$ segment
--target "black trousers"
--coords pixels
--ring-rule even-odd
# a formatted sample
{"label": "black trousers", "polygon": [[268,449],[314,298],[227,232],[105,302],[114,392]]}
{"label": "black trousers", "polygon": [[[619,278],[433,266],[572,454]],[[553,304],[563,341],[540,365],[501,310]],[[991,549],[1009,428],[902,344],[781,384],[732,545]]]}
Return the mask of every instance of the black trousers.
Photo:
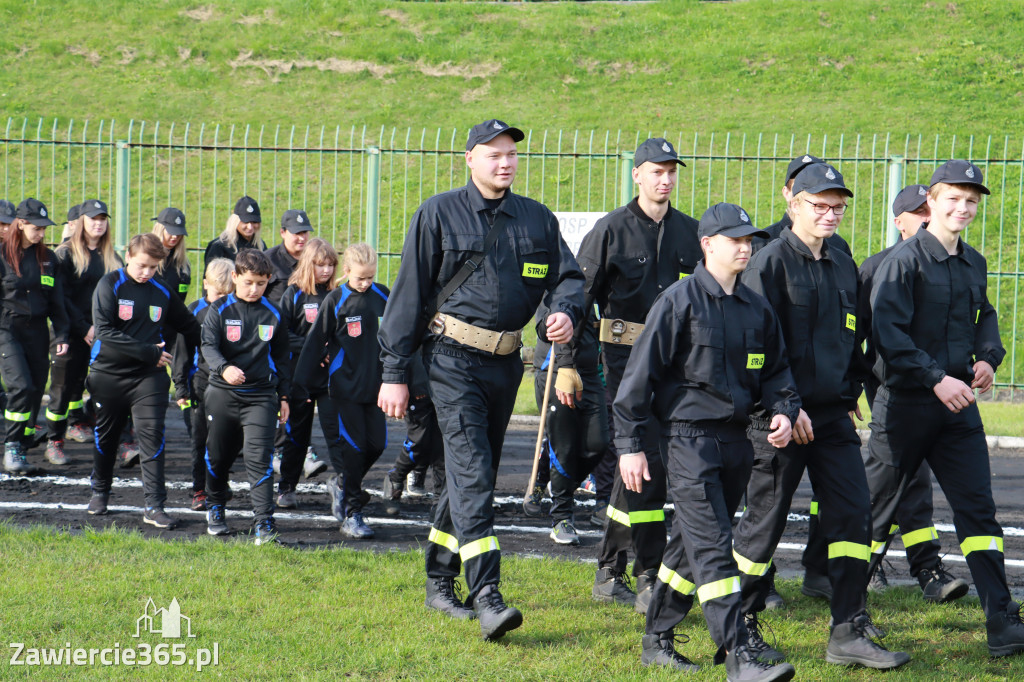
{"label": "black trousers", "polygon": [[7,393],[7,402],[4,413],[5,421],[5,442],[27,444],[35,434],[35,428],[49,369],[48,349],[49,345],[49,333],[45,318],[14,317],[5,314],[0,324],[0,373],[3,377]]}
{"label": "black trousers", "polygon": [[[573,521],[574,495],[578,486],[594,469],[606,453],[609,441],[608,418],[604,388],[596,368],[578,368],[583,382],[583,395],[573,408],[561,404],[555,395],[554,386],[550,392],[546,423],[547,449],[550,471],[551,506],[550,513],[553,523],[564,520]],[[544,389],[546,382],[546,369],[535,372],[535,391],[538,407],[542,406]]]}
{"label": "black trousers", "polygon": [[[1002,529],[995,517],[995,505],[992,495],[989,459],[983,424],[975,402],[956,415],[939,402],[931,392],[891,392],[884,387],[878,390],[872,415],[869,455],[866,465],[871,494],[873,521],[872,538],[876,546],[885,545],[891,540],[891,526],[909,481],[917,471],[922,461],[928,462],[951,507],[958,539],[987,617],[1004,612],[1010,599],[1005,576]],[[876,552],[872,558],[871,570],[875,569],[882,555]]]}
{"label": "black trousers", "polygon": [[289,418],[283,429],[285,436],[280,466],[280,478],[277,490],[282,493],[296,488],[303,469],[306,453],[311,441],[315,411],[319,416],[319,421],[329,452],[330,460],[337,474],[343,472],[343,458],[340,443],[338,412],[326,389],[309,395],[310,401],[289,401]]}
{"label": "black trousers", "polygon": [[362,503],[360,498],[364,476],[380,457],[387,445],[386,416],[375,403],[357,403],[348,401],[336,394],[331,397],[337,415],[337,427],[339,436],[336,442],[341,455],[342,472],[339,480],[346,516],[362,512]]}
{"label": "black trousers", "polygon": [[391,471],[402,480],[412,471],[425,472],[430,466],[433,472],[432,485],[435,494],[440,495],[445,485],[444,445],[433,403],[427,395],[419,398],[411,397],[405,419],[407,430],[407,436]]}
{"label": "black trousers", "polygon": [[90,348],[82,339],[71,338],[66,355],[56,356],[55,344],[51,344],[51,356],[49,402],[46,413],[49,440],[64,440],[70,412],[83,410],[83,393],[89,364]]}
{"label": "black trousers", "polygon": [[[621,474],[616,463],[611,498],[607,511],[609,520],[598,550],[598,567],[610,567],[619,572],[624,572],[627,566],[629,550],[632,546],[635,557],[633,575],[659,569],[667,538],[664,507],[667,498],[666,479],[660,434],[661,426],[653,417],[648,420],[644,448],[652,481],[643,483],[640,494],[627,490],[621,478]],[[605,353],[606,400],[609,413],[623,374],[628,355]],[[609,437],[614,439],[614,428],[609,421]]]}
{"label": "black trousers", "polygon": [[429,377],[431,395],[444,443],[447,486],[438,501],[426,551],[426,571],[429,578],[456,577],[464,566],[470,603],[484,585],[497,585],[500,581],[500,546],[494,531],[494,488],[507,426],[514,407],[517,390],[522,378],[523,366],[519,355],[491,356],[455,349],[443,343],[435,343],[424,355]]}
{"label": "black trousers", "polygon": [[146,508],[162,508],[166,500],[164,468],[165,456],[165,418],[168,402],[170,379],[165,369],[153,367],[147,374],[127,377],[94,371],[89,372],[87,384],[96,412],[94,466],[92,474],[92,490],[98,493],[109,493],[121,436],[130,415],[134,423],[137,444],[141,453],[141,472]]}
{"label": "black trousers", "polygon": [[647,613],[646,634],[669,633],[690,612],[695,592],[699,599],[712,638],[718,646],[730,651],[748,641],[742,606],[741,575],[733,554],[732,518],[742,499],[753,465],[753,450],[742,427],[707,430],[683,424],[673,424],[667,442],[667,474],[669,491],[675,507],[671,532]]}
{"label": "black trousers", "polygon": [[206,459],[207,468],[206,491],[210,505],[226,503],[229,471],[239,452],[241,452],[250,486],[250,496],[256,524],[273,516],[273,480],[272,455],[274,434],[277,427],[280,404],[276,392],[270,391],[241,392],[210,385],[207,389],[204,398],[206,408],[208,429]]}
{"label": "black trousers", "polygon": [[197,387],[197,393],[201,388],[202,392],[191,402],[191,407],[188,411],[191,423],[191,430],[190,428],[192,488],[193,492],[206,491],[206,455],[208,432],[208,425],[205,398],[205,386]]}
{"label": "black trousers", "polygon": [[821,501],[818,515],[821,531],[828,544],[828,573],[833,590],[831,609],[835,624],[846,623],[865,610],[868,561],[870,557],[870,502],[863,462],[860,452],[861,443],[851,420],[845,415],[826,423],[814,423],[814,440],[806,445],[792,443],[783,449],[774,448],[767,441],[768,431],[752,427],[748,432],[756,455],[747,491],[747,507],[734,532],[734,545],[738,563],[743,576],[743,607],[745,613],[759,612],[765,609],[764,601],[769,586],[766,573],[785,527],[793,496],[806,469],[817,498]]}

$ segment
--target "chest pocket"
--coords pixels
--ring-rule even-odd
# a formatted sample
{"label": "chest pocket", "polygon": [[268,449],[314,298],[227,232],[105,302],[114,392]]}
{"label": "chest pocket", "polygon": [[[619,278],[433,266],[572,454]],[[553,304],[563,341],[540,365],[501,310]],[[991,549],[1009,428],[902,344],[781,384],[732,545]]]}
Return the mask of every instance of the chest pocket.
{"label": "chest pocket", "polygon": [[724,328],[695,325],[690,326],[690,335],[691,347],[684,364],[684,375],[691,381],[697,384],[707,386],[715,386],[725,383],[724,351],[725,347]]}
{"label": "chest pocket", "polygon": [[786,288],[786,305],[776,306],[776,312],[782,321],[788,353],[791,358],[799,358],[803,356],[813,326],[811,316],[816,298],[815,287],[803,285],[790,284]]}
{"label": "chest pocket", "polygon": [[646,272],[653,264],[646,252],[637,252],[639,253],[615,255],[609,258],[610,273],[630,282],[632,284],[638,284],[643,278]]}
{"label": "chest pocket", "polygon": [[[471,256],[483,250],[483,237],[476,234],[443,233],[442,240],[443,259],[439,278],[442,283],[451,279]],[[479,268],[470,274],[462,286],[482,285],[485,281],[486,258]]]}
{"label": "chest pocket", "polygon": [[678,260],[679,275],[678,278],[682,279],[693,273],[695,269],[693,266],[687,264],[685,257],[679,257]]}
{"label": "chest pocket", "polygon": [[549,273],[550,267],[550,258],[547,247],[531,238],[521,237],[516,240],[519,257],[520,274],[526,284],[542,285]]}
{"label": "chest pocket", "polygon": [[980,322],[980,317],[981,311],[984,301],[984,297],[981,286],[975,285],[970,285],[970,309],[971,325],[978,325]]}
{"label": "chest pocket", "polygon": [[852,339],[855,335],[857,323],[856,310],[856,302],[854,297],[848,290],[838,289],[840,308],[840,323],[843,337]]}
{"label": "chest pocket", "polygon": [[744,329],[743,334],[744,342],[742,359],[746,370],[758,372],[762,369],[766,361],[763,334],[763,330],[759,329]]}

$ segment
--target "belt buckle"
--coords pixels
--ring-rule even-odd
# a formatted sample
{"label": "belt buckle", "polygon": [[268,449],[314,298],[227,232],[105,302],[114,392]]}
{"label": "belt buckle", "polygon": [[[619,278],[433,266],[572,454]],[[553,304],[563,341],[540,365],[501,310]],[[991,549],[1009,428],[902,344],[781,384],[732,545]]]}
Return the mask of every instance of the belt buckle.
{"label": "belt buckle", "polygon": [[620,319],[615,319],[611,321],[610,329],[613,343],[622,343],[622,336],[626,330],[626,324],[624,320]]}
{"label": "belt buckle", "polygon": [[[494,353],[497,355],[507,355],[512,353],[519,347],[520,341],[519,332],[509,331],[500,331]],[[506,334],[512,338],[513,347],[507,353],[501,353],[502,345],[506,338]]]}
{"label": "belt buckle", "polygon": [[438,312],[430,323],[429,329],[432,333],[440,335],[444,334],[446,325],[445,323],[446,317]]}

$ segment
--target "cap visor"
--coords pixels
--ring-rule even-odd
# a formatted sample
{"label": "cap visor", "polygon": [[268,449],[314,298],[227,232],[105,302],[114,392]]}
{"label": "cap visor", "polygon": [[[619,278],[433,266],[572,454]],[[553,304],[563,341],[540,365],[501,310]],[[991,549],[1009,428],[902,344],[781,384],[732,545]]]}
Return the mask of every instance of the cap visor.
{"label": "cap visor", "polygon": [[732,227],[726,228],[716,233],[731,238],[739,238],[747,236],[755,236],[765,238],[771,237],[767,232],[751,225],[739,225]]}
{"label": "cap visor", "polygon": [[56,225],[53,221],[48,218],[37,218],[33,219],[26,221],[38,227],[46,227]]}
{"label": "cap visor", "polygon": [[283,229],[295,234],[314,230],[311,226],[305,224],[303,225],[289,226]]}
{"label": "cap visor", "polygon": [[832,189],[841,191],[850,197],[854,196],[852,191],[843,185],[835,183],[827,183],[816,186],[805,188],[801,190],[810,194],[818,194],[827,190],[831,190]]}
{"label": "cap visor", "polygon": [[658,157],[643,160],[645,161],[638,165],[641,165],[646,162],[659,163],[668,162],[673,161],[685,167],[686,165],[682,160],[675,156],[666,154]]}
{"label": "cap visor", "polygon": [[952,182],[947,180],[938,180],[929,184],[929,189],[937,184],[963,185],[977,188],[979,192],[986,195],[990,195],[991,193],[987,187],[980,183],[965,181]]}
{"label": "cap visor", "polygon": [[187,236],[187,231],[185,228],[178,226],[162,224],[166,233],[172,236]]}

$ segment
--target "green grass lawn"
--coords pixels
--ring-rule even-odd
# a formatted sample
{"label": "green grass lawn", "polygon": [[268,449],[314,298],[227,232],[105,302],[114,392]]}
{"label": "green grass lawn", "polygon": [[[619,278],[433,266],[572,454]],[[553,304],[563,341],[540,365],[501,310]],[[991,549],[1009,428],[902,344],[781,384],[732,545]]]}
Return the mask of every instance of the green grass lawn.
{"label": "green grass lawn", "polygon": [[[217,645],[220,663],[203,672],[225,679],[460,679],[505,680],[678,679],[663,671],[647,671],[638,664],[643,618],[627,609],[598,604],[589,597],[594,567],[576,562],[505,557],[503,595],[526,614],[524,625],[499,643],[482,643],[476,622],[455,622],[423,608],[422,552],[376,554],[343,549],[308,551],[256,547],[242,541],[219,542],[205,537],[185,542],[165,542],[122,531],[69,533],[0,524],[3,559],[0,563],[0,631],[9,642],[23,642],[27,648],[137,648],[184,641],[187,654]],[[876,622],[889,630],[888,646],[908,650],[915,659],[903,669],[886,674],[885,680],[1004,680],[1024,677],[1024,658],[993,660],[987,656],[981,610],[975,598],[939,607],[925,605],[914,589],[898,588],[868,599]],[[797,583],[782,581],[780,590],[791,606],[784,616],[771,616],[771,628],[804,680],[878,680],[878,673],[834,667],[824,663],[828,613],[822,603],[800,596]],[[185,667],[73,667],[34,669],[9,665],[10,652],[0,664],[2,678],[194,679],[196,672]],[[136,624],[149,598],[161,609],[177,598],[182,614],[190,618],[194,639],[171,640],[147,632],[135,639]],[[715,649],[698,609],[678,629],[692,637],[685,652],[698,663],[709,663]],[[708,667],[692,680],[722,680],[724,671]]]}

